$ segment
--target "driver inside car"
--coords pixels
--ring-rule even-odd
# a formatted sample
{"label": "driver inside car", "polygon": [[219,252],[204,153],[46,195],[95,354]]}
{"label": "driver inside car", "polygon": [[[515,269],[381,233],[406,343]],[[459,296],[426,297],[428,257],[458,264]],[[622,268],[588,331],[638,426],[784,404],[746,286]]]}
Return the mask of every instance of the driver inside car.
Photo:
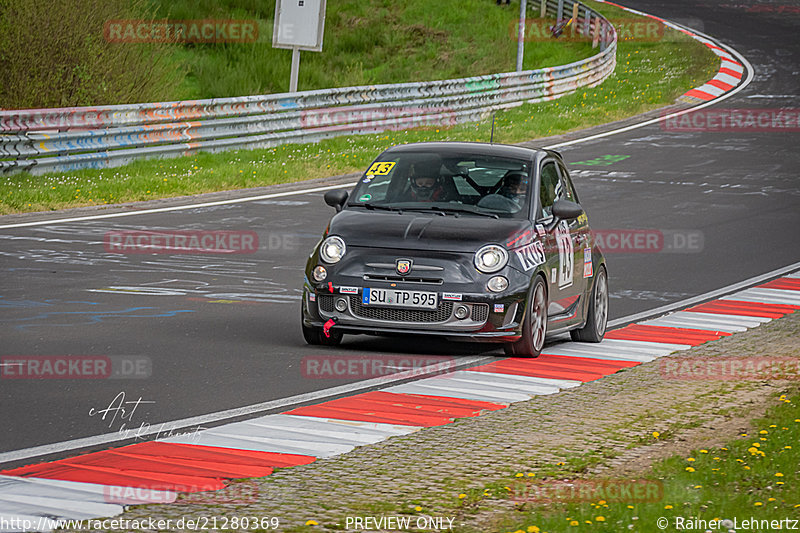
{"label": "driver inside car", "polygon": [[441,162],[438,160],[425,160],[414,163],[410,179],[410,201],[428,202],[445,201],[447,195],[440,174]]}

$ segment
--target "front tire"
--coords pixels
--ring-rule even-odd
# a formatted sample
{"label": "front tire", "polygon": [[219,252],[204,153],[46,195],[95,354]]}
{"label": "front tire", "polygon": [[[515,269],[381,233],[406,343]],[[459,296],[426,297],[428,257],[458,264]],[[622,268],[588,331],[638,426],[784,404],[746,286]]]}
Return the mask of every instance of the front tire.
{"label": "front tire", "polygon": [[605,267],[601,266],[598,270],[592,292],[590,304],[588,309],[586,322],[583,328],[573,330],[569,333],[573,341],[582,342],[598,343],[602,341],[607,327],[608,307],[608,283]]}
{"label": "front tire", "polygon": [[521,357],[538,357],[543,347],[547,328],[547,295],[544,281],[541,277],[537,276],[530,298],[530,308],[523,323],[523,335],[519,341],[505,345],[504,348],[507,355]]}

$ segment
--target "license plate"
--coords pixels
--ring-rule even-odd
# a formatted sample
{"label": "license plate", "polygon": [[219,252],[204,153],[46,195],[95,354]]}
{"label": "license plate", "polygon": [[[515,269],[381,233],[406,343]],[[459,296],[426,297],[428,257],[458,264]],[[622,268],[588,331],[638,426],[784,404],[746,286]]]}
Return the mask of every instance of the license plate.
{"label": "license plate", "polygon": [[364,288],[362,295],[362,304],[379,307],[381,306],[392,307],[408,307],[430,309],[437,309],[438,301],[437,293],[433,292],[414,291],[387,289]]}

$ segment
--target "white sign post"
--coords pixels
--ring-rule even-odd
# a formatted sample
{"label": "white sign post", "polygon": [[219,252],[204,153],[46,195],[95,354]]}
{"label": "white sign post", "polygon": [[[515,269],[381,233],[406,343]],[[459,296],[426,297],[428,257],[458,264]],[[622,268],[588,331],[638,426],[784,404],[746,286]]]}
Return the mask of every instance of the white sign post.
{"label": "white sign post", "polygon": [[290,92],[296,92],[297,88],[300,57],[300,50],[315,51],[322,51],[326,0],[277,0],[273,36],[273,47],[292,49],[292,59],[290,79]]}

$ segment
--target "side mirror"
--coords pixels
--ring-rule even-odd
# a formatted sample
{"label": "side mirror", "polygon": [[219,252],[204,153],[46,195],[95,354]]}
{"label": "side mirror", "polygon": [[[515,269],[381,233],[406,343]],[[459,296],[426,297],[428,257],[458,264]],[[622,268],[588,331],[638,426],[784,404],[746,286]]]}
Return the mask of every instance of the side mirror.
{"label": "side mirror", "polygon": [[349,194],[346,190],[342,189],[336,189],[328,191],[324,194],[324,199],[327,205],[331,206],[335,209],[337,213],[342,210],[344,205],[348,198]]}
{"label": "side mirror", "polygon": [[577,218],[584,213],[582,207],[576,203],[568,200],[560,199],[555,202],[552,207],[552,214],[559,219],[570,220]]}

